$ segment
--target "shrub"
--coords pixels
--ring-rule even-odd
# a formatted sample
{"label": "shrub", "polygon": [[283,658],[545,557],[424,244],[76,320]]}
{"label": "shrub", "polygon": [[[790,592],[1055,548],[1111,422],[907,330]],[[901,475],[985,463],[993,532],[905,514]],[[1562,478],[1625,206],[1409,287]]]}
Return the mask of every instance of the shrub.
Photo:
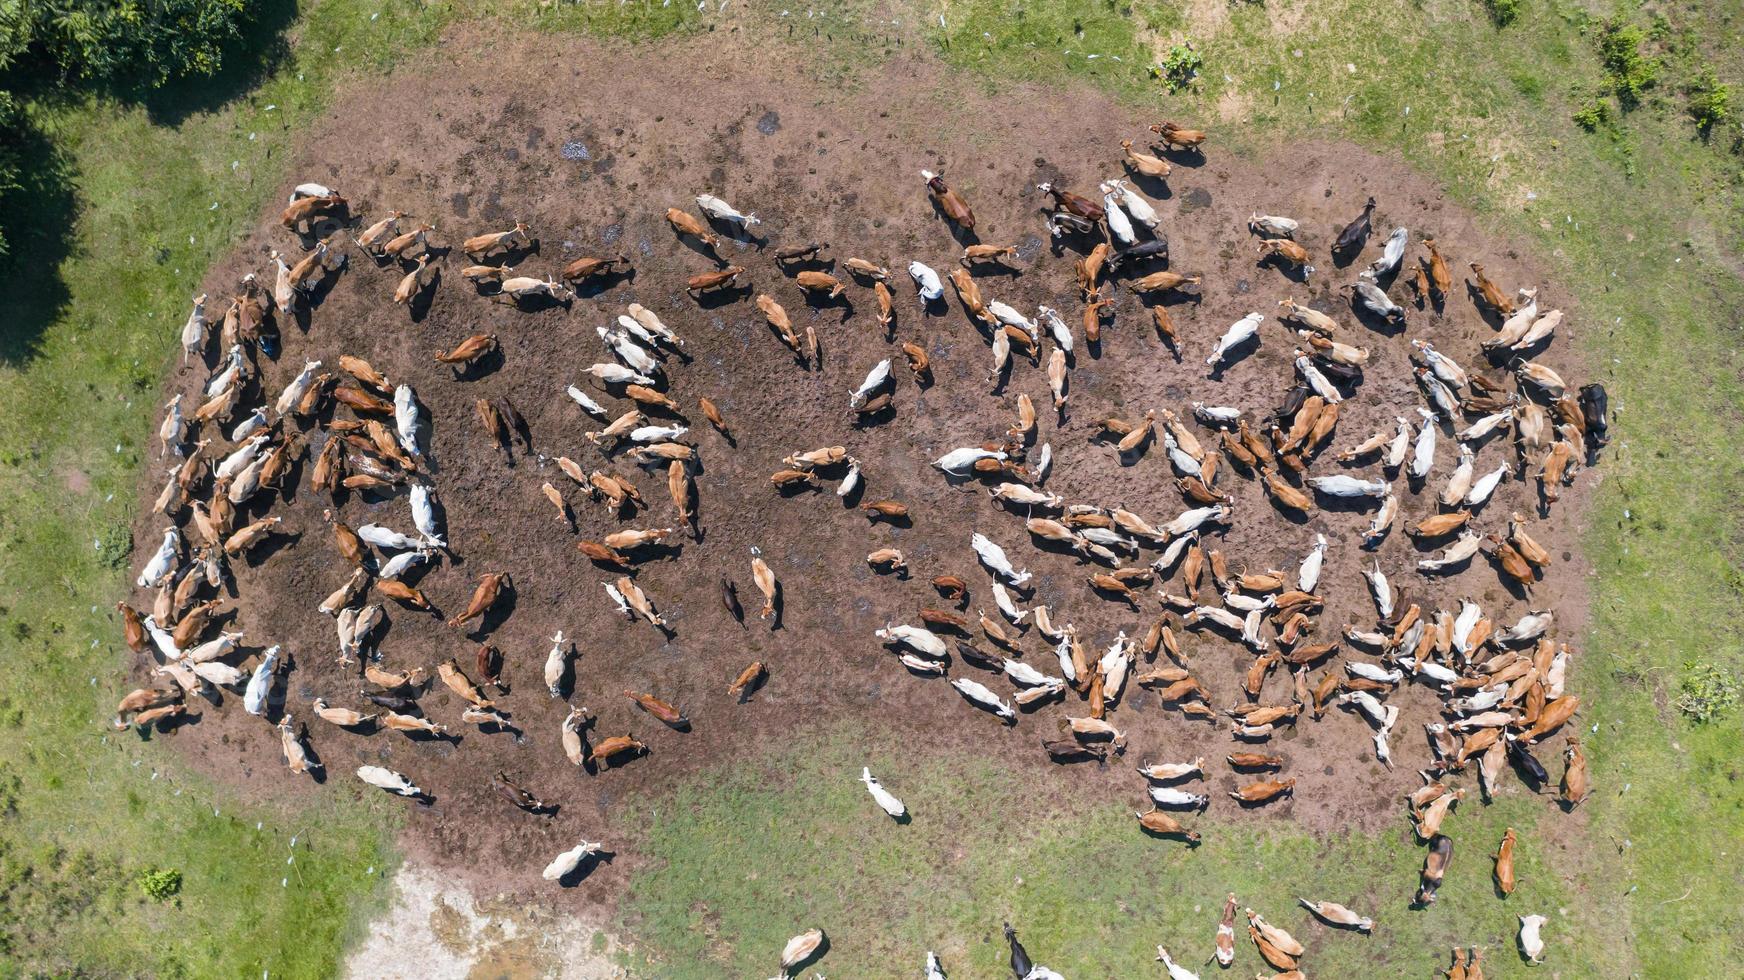
{"label": "shrub", "polygon": [[85,82],[119,82],[152,88],[179,77],[212,75],[220,68],[224,48],[240,39],[246,6],[245,0],[71,0],[58,4],[6,3],[0,11],[0,69],[51,67],[64,77]]}
{"label": "shrub", "polygon": [[1521,0],[1485,0],[1485,4],[1493,21],[1499,26],[1507,26],[1516,20],[1520,12]]}
{"label": "shrub", "polygon": [[[11,93],[0,89],[0,218],[8,214],[7,197],[21,188],[19,151],[31,138],[28,121],[21,106]],[[6,236],[6,221],[0,220],[0,259],[9,253],[9,246]]]}
{"label": "shrub", "polygon": [[1600,52],[1608,83],[1626,109],[1639,104],[1642,94],[1656,82],[1659,68],[1658,61],[1643,54],[1640,49],[1646,38],[1640,27],[1612,18],[1604,23],[1600,31],[1599,42]]}
{"label": "shrub", "polygon": [[1193,47],[1190,41],[1172,45],[1164,60],[1152,73],[1158,74],[1171,91],[1179,91],[1191,84],[1198,75],[1203,63],[1202,57]]}
{"label": "shrub", "polygon": [[137,880],[142,892],[150,899],[161,902],[169,900],[179,893],[182,882],[182,875],[178,870],[170,869],[149,868],[140,873]]}
{"label": "shrub", "polygon": [[1729,87],[1719,82],[1711,68],[1704,68],[1702,73],[1688,90],[1689,111],[1704,136],[1714,127],[1727,123],[1730,119]]}
{"label": "shrub", "polygon": [[1586,131],[1591,132],[1595,131],[1607,122],[1609,117],[1609,105],[1603,97],[1593,97],[1579,107],[1573,115],[1573,120]]}
{"label": "shrub", "polygon": [[1731,670],[1719,665],[1703,662],[1686,664],[1686,672],[1679,694],[1674,703],[1684,713],[1698,723],[1707,723],[1732,710],[1739,702],[1740,684]]}
{"label": "shrub", "polygon": [[105,528],[97,540],[96,549],[98,561],[106,567],[113,568],[122,568],[126,566],[133,547],[131,532],[125,525],[115,524]]}

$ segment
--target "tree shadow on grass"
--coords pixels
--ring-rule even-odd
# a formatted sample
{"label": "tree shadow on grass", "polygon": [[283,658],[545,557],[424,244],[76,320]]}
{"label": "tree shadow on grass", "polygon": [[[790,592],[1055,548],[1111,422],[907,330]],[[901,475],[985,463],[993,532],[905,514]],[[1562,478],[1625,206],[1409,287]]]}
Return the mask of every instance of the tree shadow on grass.
{"label": "tree shadow on grass", "polygon": [[17,186],[0,193],[0,224],[7,236],[9,254],[0,260],[0,295],[4,295],[6,312],[0,319],[0,363],[17,367],[29,361],[44,330],[63,314],[71,295],[58,270],[74,248],[71,227],[77,211],[71,160],[21,113],[19,126],[0,131],[0,152],[17,165]]}
{"label": "tree shadow on grass", "polygon": [[[0,225],[8,238],[9,254],[0,258],[0,295],[5,295],[4,316],[0,318],[0,364],[19,367],[31,361],[43,332],[64,314],[71,294],[59,271],[75,250],[73,232],[79,209],[73,160],[33,122],[30,109],[20,108],[15,119],[0,119],[0,161],[16,164],[16,187],[0,187]],[[0,90],[11,92],[19,102],[52,108],[70,106],[92,95],[143,107],[155,125],[177,125],[195,114],[214,111],[253,90],[282,65],[291,51],[284,34],[296,17],[296,0],[257,0],[237,42],[225,50],[222,68],[214,75],[175,79],[154,89],[133,78],[87,84],[68,84],[63,73],[46,65],[37,70],[22,63],[0,80]]]}

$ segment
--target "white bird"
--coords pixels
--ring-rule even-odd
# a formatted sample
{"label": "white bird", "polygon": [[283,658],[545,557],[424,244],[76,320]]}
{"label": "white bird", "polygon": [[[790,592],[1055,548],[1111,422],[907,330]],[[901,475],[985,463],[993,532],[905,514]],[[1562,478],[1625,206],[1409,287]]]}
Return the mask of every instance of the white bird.
{"label": "white bird", "polygon": [[395,771],[375,765],[363,765],[356,770],[356,775],[367,784],[403,796],[410,797],[422,795],[424,791],[414,784],[405,776]]}
{"label": "white bird", "polygon": [[924,303],[930,303],[939,300],[943,295],[943,287],[938,273],[930,267],[916,260],[910,263],[907,270],[915,284],[919,296]]}
{"label": "white bird", "polygon": [[559,854],[546,866],[542,873],[543,879],[549,881],[559,881],[575,871],[588,857],[603,852],[603,844],[599,842],[590,842],[583,840],[575,847]]}
{"label": "white bird", "polygon": [[948,980],[935,953],[929,950],[926,955],[924,980]]}
{"label": "white bird", "polygon": [[900,819],[907,813],[906,808],[902,801],[886,790],[881,784],[870,772],[869,767],[863,767],[862,774],[860,778],[865,785],[877,804],[892,818]]}
{"label": "white bird", "polygon": [[1229,327],[1219,341],[1211,354],[1206,360],[1207,366],[1216,366],[1225,356],[1231,350],[1256,334],[1264,319],[1261,313],[1249,313]]}
{"label": "white bird", "polygon": [[265,651],[262,661],[257,666],[249,680],[244,693],[244,710],[251,715],[259,716],[265,713],[273,675],[279,662],[280,646],[274,645]]}
{"label": "white bird", "polygon": [[1003,577],[1013,585],[1021,587],[1032,579],[1033,575],[1027,570],[1019,571],[1015,570],[1002,547],[987,538],[979,532],[973,532],[971,539],[971,546],[984,565],[993,572]]}

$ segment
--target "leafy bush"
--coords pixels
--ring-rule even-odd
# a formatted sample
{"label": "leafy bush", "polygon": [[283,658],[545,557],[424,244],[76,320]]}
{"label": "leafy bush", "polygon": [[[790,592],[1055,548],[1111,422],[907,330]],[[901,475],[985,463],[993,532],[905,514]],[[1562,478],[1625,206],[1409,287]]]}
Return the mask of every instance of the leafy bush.
{"label": "leafy bush", "polygon": [[1642,94],[1656,82],[1659,68],[1658,61],[1643,54],[1640,47],[1647,37],[1641,28],[1613,17],[1603,24],[1599,38],[1600,55],[1608,83],[1626,110],[1639,104]]}
{"label": "leafy bush", "polygon": [[118,82],[152,88],[178,77],[211,75],[219,69],[225,47],[240,39],[247,0],[67,0],[61,3],[6,2],[0,5],[0,70],[19,68],[53,68],[63,77],[79,81]]}
{"label": "leafy bush", "polygon": [[22,108],[10,92],[0,90],[0,259],[9,253],[9,244],[5,235],[7,222],[2,219],[7,213],[6,198],[21,187],[19,151],[29,138],[28,121]]}
{"label": "leafy bush", "polygon": [[1171,91],[1179,91],[1191,84],[1198,74],[1203,64],[1202,58],[1189,41],[1172,45],[1164,61],[1153,70],[1153,74],[1160,77]]}
{"label": "leafy bush", "polygon": [[97,540],[96,551],[98,560],[105,566],[111,568],[125,568],[132,549],[132,540],[131,533],[125,525],[113,524],[105,528]]}
{"label": "leafy bush", "polygon": [[1580,106],[1573,115],[1573,120],[1586,131],[1591,132],[1595,131],[1607,122],[1609,117],[1609,103],[1601,97],[1593,97]]}
{"label": "leafy bush", "polygon": [[1688,90],[1689,111],[1701,132],[1705,135],[1714,127],[1728,122],[1731,117],[1729,87],[1719,82],[1711,68],[1704,68],[1702,73]]}
{"label": "leafy bush", "polygon": [[1521,0],[1485,0],[1485,4],[1494,22],[1499,26],[1507,26],[1516,20],[1520,12],[1521,6]]}
{"label": "leafy bush", "polygon": [[178,894],[182,884],[182,876],[180,871],[173,869],[148,868],[139,874],[137,880],[142,892],[150,899],[161,902],[166,901]]}
{"label": "leafy bush", "polygon": [[1737,706],[1740,694],[1740,686],[1737,678],[1731,670],[1719,665],[1704,662],[1686,664],[1686,675],[1675,703],[1681,711],[1698,723],[1707,723],[1730,711]]}

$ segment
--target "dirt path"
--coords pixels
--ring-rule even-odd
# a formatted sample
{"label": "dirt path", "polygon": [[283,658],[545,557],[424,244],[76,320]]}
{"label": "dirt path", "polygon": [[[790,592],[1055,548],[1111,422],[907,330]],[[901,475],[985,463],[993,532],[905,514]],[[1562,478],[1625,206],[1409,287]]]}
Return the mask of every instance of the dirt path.
{"label": "dirt path", "polygon": [[[982,94],[923,59],[898,59],[850,93],[821,90],[791,70],[688,44],[617,52],[570,38],[460,38],[411,72],[354,88],[303,140],[296,173],[337,186],[365,216],[396,208],[437,225],[443,242],[527,220],[542,246],[518,271],[544,275],[580,254],[628,254],[636,274],[567,310],[520,313],[477,296],[450,255],[432,307],[416,322],[388,300],[401,273],[357,256],[302,330],[287,325],[280,359],[262,364],[262,388],[275,394],[307,359],[360,354],[395,381],[413,384],[434,425],[430,459],[456,557],[417,580],[445,615],[462,608],[482,572],[510,571],[516,584],[512,611],[491,621],[488,640],[506,653],[513,690],[500,701],[526,735],[486,734],[459,723],[460,701],[439,685],[421,703],[431,716],[464,732],[456,741],[342,733],[309,717],[310,698],[355,703],[358,679],[333,664],[333,624],[314,607],[345,578],[306,482],[272,509],[303,536],[265,559],[233,564],[250,643],[284,642],[297,656],[288,699],[330,772],[328,786],[286,777],[273,731],[229,704],[172,735],[194,763],[259,798],[354,792],[351,770],[364,762],[400,769],[435,795],[409,811],[412,858],[485,894],[558,896],[562,907],[610,907],[636,857],[622,854],[565,893],[540,884],[538,868],[579,839],[614,839],[613,805],[627,796],[682,789],[688,774],[834,717],[877,715],[893,742],[920,737],[998,760],[1070,797],[1143,799],[1130,769],[1051,766],[1035,744],[1085,708],[1075,695],[1004,730],[964,704],[943,680],[913,677],[875,643],[872,630],[941,603],[926,580],[950,572],[973,583],[968,615],[993,606],[967,540],[979,528],[1037,574],[1034,594],[1099,652],[1120,631],[1139,636],[1160,611],[1153,597],[1138,612],[1086,589],[1087,565],[1030,547],[1021,521],[970,488],[952,488],[926,463],[950,448],[1003,438],[1018,391],[1034,398],[1055,461],[1046,488],[1074,501],[1125,505],[1159,524],[1184,509],[1159,445],[1128,466],[1093,436],[1095,419],[1205,401],[1266,415],[1290,384],[1293,335],[1269,318],[1258,346],[1210,380],[1203,359],[1230,322],[1291,296],[1333,313],[1373,360],[1314,473],[1342,472],[1331,456],[1418,405],[1407,341],[1424,336],[1473,369],[1487,327],[1457,284],[1445,316],[1412,309],[1409,330],[1389,336],[1362,326],[1337,294],[1397,224],[1437,238],[1456,270],[1475,259],[1503,286],[1542,285],[1541,307],[1571,305],[1517,248],[1491,238],[1421,175],[1344,144],[1290,146],[1264,162],[1180,153],[1166,186],[1140,180],[1161,213],[1175,269],[1205,277],[1199,301],[1170,300],[1186,359],[1171,358],[1132,291],[1114,286],[1100,348],[1077,353],[1066,420],[1053,419],[1044,372],[1019,358],[1001,392],[988,392],[989,347],[953,300],[946,314],[923,315],[897,272],[897,334],[930,350],[935,383],[918,389],[875,324],[872,291],[851,285],[844,304],[809,304],[771,259],[774,249],[814,240],[900,269],[912,257],[948,271],[960,250],[922,192],[919,169],[942,169],[976,209],[981,240],[1018,246],[1015,272],[980,276],[983,293],[1027,312],[1048,303],[1080,332],[1071,250],[1049,251],[1036,183],[1052,180],[1084,193],[1119,171],[1119,143],[1151,123],[1087,91]],[[673,627],[672,639],[615,616],[600,584],[613,577],[585,562],[539,489],[544,481],[574,491],[550,460],[561,454],[633,477],[650,508],[621,526],[674,525],[661,474],[604,455],[581,434],[597,428],[563,393],[579,383],[615,413],[628,405],[583,381],[582,368],[606,357],[593,332],[633,300],[656,310],[690,345],[667,369],[702,459],[696,477],[701,535],[636,575]],[[1225,469],[1218,484],[1235,498],[1236,523],[1216,544],[1236,570],[1295,569],[1318,532],[1330,538],[1317,639],[1375,618],[1359,569],[1376,561],[1425,608],[1452,608],[1467,595],[1504,626],[1530,608],[1556,608],[1560,635],[1577,635],[1584,617],[1584,572],[1571,546],[1590,475],[1534,531],[1559,560],[1529,601],[1509,593],[1487,562],[1433,582],[1409,569],[1422,554],[1401,529],[1428,514],[1455,455],[1445,434],[1428,490],[1406,494],[1396,530],[1374,554],[1358,548],[1367,512],[1325,510],[1286,520],[1251,481]],[[1366,722],[1340,710],[1277,737],[1296,796],[1243,818],[1374,831],[1397,824],[1396,801],[1429,758],[1419,727],[1433,716],[1431,693],[1404,688],[1391,773],[1373,761]],[[744,296],[698,305],[681,284],[712,263],[674,238],[660,215],[707,189],[764,218],[760,245],[723,244],[722,253],[822,338],[822,371],[801,369]],[[550,636],[560,629],[578,645],[574,702],[599,716],[595,737],[634,732],[651,754],[595,776],[575,771],[557,744],[565,705],[546,696],[539,674]],[[897,497],[913,510],[913,527],[873,524],[829,490],[783,498],[767,482],[786,453],[839,443],[864,462],[865,500]],[[1220,757],[1231,748],[1226,728],[1190,722],[1132,686],[1112,719],[1130,733],[1129,760]],[[390,668],[472,662],[477,636],[392,604],[380,647]],[[1293,215],[1321,270],[1304,286],[1254,262],[1251,211]],[[1184,642],[1215,706],[1235,704],[1250,654],[1212,632],[1188,632]],[[848,393],[880,357],[897,363],[895,417],[871,428],[848,425]],[[510,396],[530,425],[535,456],[495,452],[474,419],[473,400]],[[208,278],[214,297],[292,242],[265,213],[259,230]],[[1368,195],[1378,197],[1374,236],[1355,267],[1336,270],[1325,252]],[[474,332],[497,335],[501,362],[459,378],[431,356]],[[348,494],[334,508],[352,527],[372,521],[411,530],[406,500]],[[523,815],[490,794],[489,775],[501,768],[563,808],[554,817]],[[759,548],[783,583],[780,629],[758,621],[748,561]],[[686,709],[693,731],[670,732],[622,697],[622,689],[649,691]],[[1476,521],[1489,532],[1528,507],[1527,485],[1509,480]],[[746,705],[725,696],[728,681],[753,658],[771,665],[771,683]],[[620,526],[576,491],[568,494],[583,536],[596,539]],[[863,556],[884,545],[904,550],[913,578],[874,576]],[[717,597],[720,577],[733,577],[751,613],[744,629],[730,622]],[[694,411],[699,395],[713,398],[736,428],[731,446]],[[1219,797],[1239,780],[1217,764],[1206,789]],[[1051,654],[1031,631],[1027,659],[1053,672]],[[1262,700],[1284,702],[1289,678],[1275,673]],[[1505,458],[1495,441],[1478,455],[1479,473]],[[201,382],[193,368],[171,378],[178,391]],[[1564,339],[1542,361],[1570,367]],[[1010,685],[958,666],[1004,693]]]}

